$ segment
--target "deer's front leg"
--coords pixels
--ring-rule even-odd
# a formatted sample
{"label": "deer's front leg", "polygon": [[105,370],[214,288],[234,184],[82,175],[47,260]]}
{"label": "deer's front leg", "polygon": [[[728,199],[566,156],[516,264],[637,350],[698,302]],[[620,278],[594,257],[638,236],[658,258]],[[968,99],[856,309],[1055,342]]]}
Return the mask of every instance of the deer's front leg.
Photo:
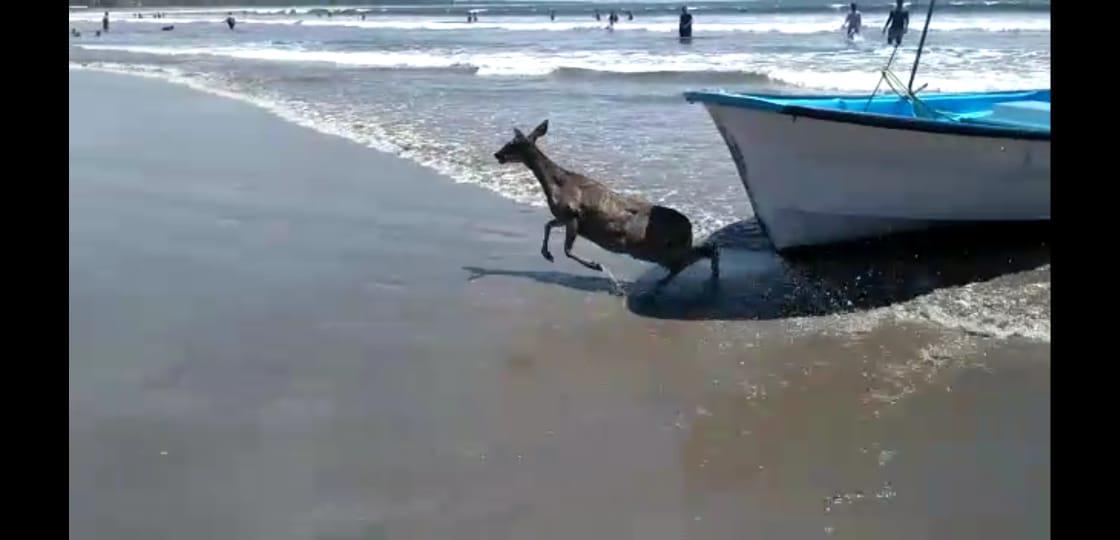
{"label": "deer's front leg", "polygon": [[576,255],[571,251],[578,234],[578,218],[572,218],[563,224],[566,226],[566,232],[564,250],[566,256],[578,262],[588,268],[598,271],[602,271],[603,267],[599,263],[584,259]]}
{"label": "deer's front leg", "polygon": [[546,223],[544,230],[544,237],[542,242],[541,253],[544,258],[550,262],[554,261],[549,249],[549,245],[550,234],[553,227],[561,225],[561,221],[557,219],[553,219]]}

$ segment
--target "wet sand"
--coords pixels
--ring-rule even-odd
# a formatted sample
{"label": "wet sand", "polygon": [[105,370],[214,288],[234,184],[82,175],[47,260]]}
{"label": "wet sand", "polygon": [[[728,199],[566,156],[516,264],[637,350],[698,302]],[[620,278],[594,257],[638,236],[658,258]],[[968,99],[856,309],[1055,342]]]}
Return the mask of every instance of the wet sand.
{"label": "wet sand", "polygon": [[[554,265],[538,255],[546,210],[521,206],[385,154],[289,124],[249,105],[152,80],[70,70],[69,418],[70,534],[72,538],[853,538],[1049,538],[1050,468],[1049,288],[1046,251],[1024,250],[975,287],[952,271],[932,270],[882,294],[849,294],[814,272],[854,281],[861,268],[831,263],[802,268],[747,245],[727,248],[720,287],[713,288],[701,263],[658,298],[642,290],[660,272],[578,242],[576,250],[609,266],[631,290],[627,298],[611,296],[606,280],[563,258],[559,233],[553,238]],[[963,297],[973,311],[992,305],[1013,320],[954,315]],[[1003,288],[1040,293],[1008,302]]]}

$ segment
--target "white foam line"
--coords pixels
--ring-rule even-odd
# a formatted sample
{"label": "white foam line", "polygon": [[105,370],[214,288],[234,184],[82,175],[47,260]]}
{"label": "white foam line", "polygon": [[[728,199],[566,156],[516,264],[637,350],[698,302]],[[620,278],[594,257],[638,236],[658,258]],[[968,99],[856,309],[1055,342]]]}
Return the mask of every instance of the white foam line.
{"label": "white foam line", "polygon": [[[783,64],[793,64],[794,60],[779,56],[769,57],[746,53],[729,53],[712,55],[682,54],[657,55],[625,51],[573,51],[556,54],[502,53],[459,53],[451,51],[323,51],[259,47],[181,47],[78,44],[77,48],[95,51],[111,51],[168,56],[213,56],[255,61],[327,63],[340,66],[391,69],[474,69],[476,75],[486,77],[542,77],[563,69],[570,69],[609,74],[682,73],[722,73],[763,76],[778,82],[806,88],[857,91],[873,87],[879,77],[873,70],[859,67],[844,71],[794,70],[778,67]],[[982,72],[962,66],[967,72],[957,77],[923,77],[930,91],[974,91],[998,89],[1030,89],[1050,86],[1049,70],[1015,74]],[[939,65],[953,67],[961,60],[947,56]],[[986,54],[977,50],[972,56]]]}

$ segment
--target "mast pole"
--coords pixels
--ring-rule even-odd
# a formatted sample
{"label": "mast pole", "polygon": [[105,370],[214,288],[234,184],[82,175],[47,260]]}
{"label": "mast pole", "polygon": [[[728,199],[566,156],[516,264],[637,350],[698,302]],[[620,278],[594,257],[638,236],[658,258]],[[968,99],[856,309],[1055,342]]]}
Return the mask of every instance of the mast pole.
{"label": "mast pole", "polygon": [[920,40],[914,64],[911,73],[907,88],[909,93],[913,94],[912,88],[920,60],[925,41],[936,0],[930,0],[929,6],[927,11],[927,15]]}

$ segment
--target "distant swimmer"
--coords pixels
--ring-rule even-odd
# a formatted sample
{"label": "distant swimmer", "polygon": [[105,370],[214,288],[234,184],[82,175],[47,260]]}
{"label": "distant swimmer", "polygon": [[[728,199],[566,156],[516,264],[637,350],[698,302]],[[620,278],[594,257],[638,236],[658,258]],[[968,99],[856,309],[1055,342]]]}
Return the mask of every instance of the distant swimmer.
{"label": "distant swimmer", "polygon": [[608,17],[608,21],[609,23],[608,28],[613,30],[614,25],[618,22],[619,18],[615,10],[611,10],[611,11]]}
{"label": "distant swimmer", "polygon": [[556,13],[555,15],[555,10],[550,10],[550,21],[555,21]]}
{"label": "distant swimmer", "polygon": [[102,21],[102,31],[104,32],[108,32],[109,30],[109,15],[107,11],[104,14]]}
{"label": "distant swimmer", "polygon": [[227,17],[224,22],[226,23],[230,30],[234,30],[236,23],[236,21],[231,12],[227,14]]}
{"label": "distant swimmer", "polygon": [[628,10],[625,12],[627,13],[628,21],[633,21],[634,17],[632,11]]}
{"label": "distant swimmer", "polygon": [[601,21],[601,18],[600,13],[598,9],[595,9],[594,14],[595,20],[597,21]]}
{"label": "distant swimmer", "polygon": [[81,37],[81,35],[80,31],[77,30],[77,28],[72,28],[71,33],[72,36],[75,37]]}
{"label": "distant swimmer", "polygon": [[901,45],[901,41],[904,34],[908,31],[909,15],[908,11],[903,6],[903,0],[896,0],[896,7],[890,12],[882,33],[887,33],[888,39],[888,44]]}
{"label": "distant swimmer", "polygon": [[95,33],[95,37],[101,37],[102,31],[100,30],[96,30]]}
{"label": "distant swimmer", "polygon": [[168,26],[164,26],[160,29],[163,31],[170,31],[174,30],[174,25],[166,25]]}
{"label": "distant swimmer", "polygon": [[857,4],[853,2],[850,5],[850,11],[847,15],[844,23],[841,28],[846,29],[848,38],[851,39],[855,36],[860,34],[862,24],[860,12],[858,10]]}
{"label": "distant swimmer", "polygon": [[679,37],[683,39],[688,39],[692,37],[692,30],[693,16],[688,11],[687,6],[682,6],[679,22]]}
{"label": "distant swimmer", "polygon": [[366,16],[363,12],[360,17],[361,20],[364,21],[366,20]]}

